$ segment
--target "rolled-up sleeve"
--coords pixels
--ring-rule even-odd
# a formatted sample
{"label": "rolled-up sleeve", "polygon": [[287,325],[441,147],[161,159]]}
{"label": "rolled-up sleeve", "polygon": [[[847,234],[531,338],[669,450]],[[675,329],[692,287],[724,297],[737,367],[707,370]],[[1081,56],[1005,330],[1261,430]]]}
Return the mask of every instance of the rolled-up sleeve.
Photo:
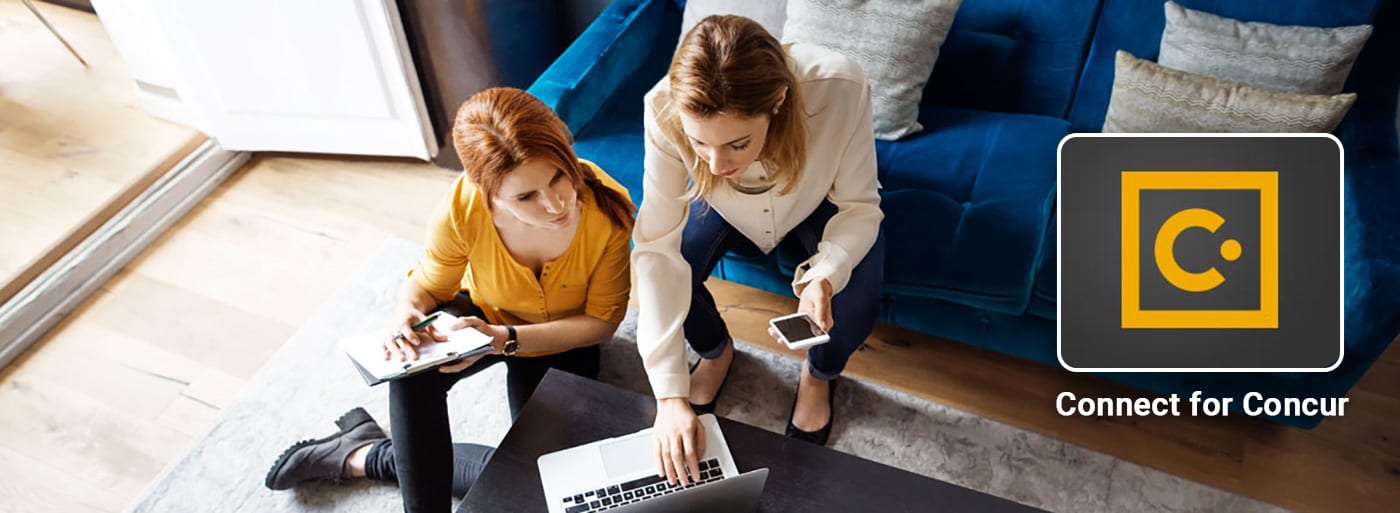
{"label": "rolled-up sleeve", "polygon": [[797,267],[792,284],[794,294],[800,295],[807,284],[818,278],[825,278],[830,283],[834,295],[844,289],[855,266],[863,259],[875,242],[883,216],[880,203],[869,86],[865,84],[860,88],[858,98],[852,98],[855,114],[849,117],[852,129],[844,142],[844,150],[837,162],[838,167],[832,187],[826,198],[839,210],[826,223],[822,237],[813,256]]}
{"label": "rolled-up sleeve", "polygon": [[472,231],[465,221],[465,217],[470,208],[472,190],[464,188],[464,181],[460,178],[451,192],[438,204],[428,222],[424,254],[408,276],[439,302],[450,302],[461,288],[461,282],[467,266],[471,240],[469,236]]}
{"label": "rolled-up sleeve", "polygon": [[690,306],[690,267],[681,254],[682,233],[689,214],[687,196],[688,173],[673,144],[662,133],[655,119],[656,113],[650,97],[646,100],[643,199],[633,233],[632,264],[636,271],[639,307],[637,343],[654,394],[658,399],[689,396],[689,375],[685,360],[683,323]]}

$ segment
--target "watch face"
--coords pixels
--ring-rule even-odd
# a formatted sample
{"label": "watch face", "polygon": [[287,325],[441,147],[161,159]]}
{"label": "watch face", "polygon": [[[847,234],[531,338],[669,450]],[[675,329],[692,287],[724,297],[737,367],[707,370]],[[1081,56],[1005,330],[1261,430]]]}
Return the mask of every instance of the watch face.
{"label": "watch face", "polygon": [[514,354],[518,349],[518,345],[517,341],[513,340],[507,340],[503,348],[503,352],[506,356],[510,356]]}

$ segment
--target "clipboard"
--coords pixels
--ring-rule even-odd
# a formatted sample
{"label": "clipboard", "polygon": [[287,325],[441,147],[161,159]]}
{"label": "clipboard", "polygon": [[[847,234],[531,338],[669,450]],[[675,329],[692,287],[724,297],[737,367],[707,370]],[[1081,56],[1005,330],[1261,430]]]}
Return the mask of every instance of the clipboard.
{"label": "clipboard", "polygon": [[342,340],[339,345],[359,375],[371,386],[450,364],[492,351],[491,337],[473,328],[465,328],[453,331],[449,329],[457,320],[455,316],[443,314],[431,323],[438,330],[448,334],[448,340],[440,342],[427,342],[418,346],[419,358],[411,361],[385,360],[383,344],[388,335],[382,330],[364,333]]}

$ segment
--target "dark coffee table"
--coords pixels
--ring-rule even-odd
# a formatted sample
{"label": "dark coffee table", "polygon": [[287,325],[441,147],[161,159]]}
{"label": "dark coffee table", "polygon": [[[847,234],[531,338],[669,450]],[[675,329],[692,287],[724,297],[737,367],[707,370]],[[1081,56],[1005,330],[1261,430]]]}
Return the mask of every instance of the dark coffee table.
{"label": "dark coffee table", "polygon": [[[771,469],[762,498],[762,512],[813,511],[915,511],[1032,512],[1041,510],[801,441],[719,417],[721,427],[740,472],[765,467]],[[622,435],[651,427],[656,406],[653,398],[567,373],[550,370],[457,511],[547,511],[537,463],[540,455],[606,438]]]}

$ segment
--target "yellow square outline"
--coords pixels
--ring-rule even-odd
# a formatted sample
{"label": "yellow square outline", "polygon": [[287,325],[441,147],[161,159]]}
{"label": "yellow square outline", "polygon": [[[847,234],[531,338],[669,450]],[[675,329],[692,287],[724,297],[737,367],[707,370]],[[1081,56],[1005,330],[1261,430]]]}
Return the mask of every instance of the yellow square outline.
{"label": "yellow square outline", "polygon": [[[1278,328],[1278,179],[1276,171],[1125,171],[1121,172],[1122,224],[1121,328]],[[1260,308],[1256,310],[1144,310],[1140,309],[1139,238],[1139,219],[1140,192],[1146,189],[1197,190],[1259,190],[1260,197]]]}

